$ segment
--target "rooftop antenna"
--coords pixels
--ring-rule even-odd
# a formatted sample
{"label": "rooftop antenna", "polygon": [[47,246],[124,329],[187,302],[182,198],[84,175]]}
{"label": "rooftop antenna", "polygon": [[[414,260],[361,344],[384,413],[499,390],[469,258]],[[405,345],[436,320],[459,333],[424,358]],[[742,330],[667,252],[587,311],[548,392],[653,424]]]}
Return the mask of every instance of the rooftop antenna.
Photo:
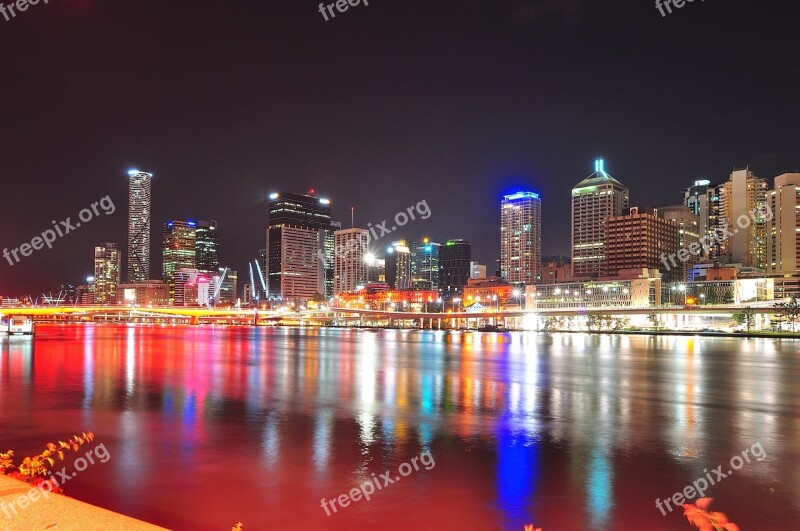
{"label": "rooftop antenna", "polygon": [[354,228],[354,206],[351,206],[351,229]]}

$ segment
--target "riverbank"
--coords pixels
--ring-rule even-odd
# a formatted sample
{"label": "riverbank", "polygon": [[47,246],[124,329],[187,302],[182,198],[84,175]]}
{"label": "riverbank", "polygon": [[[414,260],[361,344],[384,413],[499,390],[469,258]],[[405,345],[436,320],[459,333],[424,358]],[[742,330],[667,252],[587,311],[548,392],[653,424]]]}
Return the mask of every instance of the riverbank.
{"label": "riverbank", "polygon": [[8,531],[25,531],[51,529],[62,531],[104,531],[115,530],[138,531],[157,531],[165,529],[61,495],[48,493],[33,487],[29,484],[0,474],[0,529]]}

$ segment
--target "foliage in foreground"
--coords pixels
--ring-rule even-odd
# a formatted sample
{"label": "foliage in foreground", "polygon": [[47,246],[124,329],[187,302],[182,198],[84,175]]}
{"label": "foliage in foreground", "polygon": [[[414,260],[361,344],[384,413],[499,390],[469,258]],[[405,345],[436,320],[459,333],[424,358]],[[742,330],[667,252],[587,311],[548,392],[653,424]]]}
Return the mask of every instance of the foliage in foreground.
{"label": "foliage in foreground", "polygon": [[[728,517],[724,513],[718,512],[709,512],[709,508],[714,498],[700,498],[693,504],[683,504],[684,514],[692,525],[702,531],[740,531],[739,526],[729,521]],[[534,524],[528,524],[524,526],[524,531],[542,531],[542,528],[534,527]]]}
{"label": "foliage in foreground", "polygon": [[58,443],[48,443],[45,450],[41,454],[31,457],[25,457],[19,466],[14,465],[14,453],[11,449],[5,453],[0,453],[0,475],[5,475],[41,487],[49,482],[52,492],[63,493],[56,481],[51,478],[53,468],[57,461],[63,461],[65,457],[65,452],[71,450],[77,452],[83,445],[94,441],[94,434],[90,432],[74,436],[66,441],[58,441]]}

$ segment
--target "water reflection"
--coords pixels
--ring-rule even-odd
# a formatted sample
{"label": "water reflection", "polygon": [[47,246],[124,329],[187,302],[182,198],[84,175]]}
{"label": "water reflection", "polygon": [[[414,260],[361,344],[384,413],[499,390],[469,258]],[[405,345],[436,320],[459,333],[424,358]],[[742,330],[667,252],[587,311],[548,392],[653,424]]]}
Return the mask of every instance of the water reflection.
{"label": "water reflection", "polygon": [[[453,503],[452,495],[472,505],[459,517],[473,528],[520,528],[531,520],[555,528],[675,527],[675,520],[650,522],[652,499],[669,495],[758,440],[775,459],[745,468],[720,491],[747,512],[736,514],[740,524],[757,513],[747,508],[762,503],[775,522],[800,516],[800,475],[793,464],[800,456],[797,409],[800,404],[800,385],[797,350],[793,342],[674,337],[513,334],[182,327],[41,327],[38,338],[4,338],[0,350],[0,420],[6,445],[27,444],[30,437],[90,428],[114,440],[113,478],[124,478],[117,495],[95,500],[164,525],[182,527],[190,517],[181,509],[179,493],[161,499],[146,495],[148,485],[164,466],[209,483],[222,462],[246,482],[270,490],[269,503],[286,503],[280,490],[291,488],[292,510],[353,485],[354,481],[388,469],[429,449],[442,467],[409,480],[370,505],[356,507],[338,520],[344,528],[368,521],[372,511],[388,511],[403,521],[402,505],[412,499],[415,507],[435,520],[438,504]],[[233,487],[230,503],[259,503],[259,494]],[[209,509],[203,520],[228,525],[228,512]],[[289,508],[276,505],[268,522],[283,522]],[[295,524],[313,524],[319,515],[300,517]],[[763,494],[780,484],[776,500]],[[238,510],[265,519],[244,504]],[[90,501],[97,497],[95,486],[86,489]],[[210,503],[213,494],[192,493]]]}

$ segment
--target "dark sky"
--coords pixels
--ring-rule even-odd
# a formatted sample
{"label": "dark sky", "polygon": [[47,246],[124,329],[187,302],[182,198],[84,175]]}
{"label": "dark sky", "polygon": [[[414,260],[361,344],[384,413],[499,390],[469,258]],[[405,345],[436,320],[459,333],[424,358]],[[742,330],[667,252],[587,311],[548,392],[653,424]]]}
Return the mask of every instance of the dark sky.
{"label": "dark sky", "polygon": [[0,16],[0,111],[1,247],[14,248],[61,220],[109,194],[118,208],[114,215],[97,218],[14,266],[0,261],[0,294],[38,293],[64,282],[78,282],[92,271],[92,246],[105,241],[126,242],[126,169],[134,167],[154,172],[154,273],[160,273],[160,224],[168,218],[217,219],[221,228],[223,260],[241,271],[264,245],[267,193],[278,190],[304,191],[312,187],[333,201],[334,215],[349,226],[350,205],[356,205],[356,225],[376,224],[425,199],[433,212],[429,220],[412,222],[397,237],[465,238],[473,243],[473,258],[492,265],[499,254],[499,197],[523,187],[543,194],[544,253],[569,253],[569,189],[592,171],[594,156],[605,155],[607,171],[630,187],[633,205],[678,203],[680,189],[699,178],[723,180],[733,168],[748,165],[764,178],[800,168],[800,45],[796,23],[800,9],[797,1],[729,0],[695,1],[662,18],[651,0],[371,0],[326,23],[312,0],[52,0],[32,7],[7,22]]}

